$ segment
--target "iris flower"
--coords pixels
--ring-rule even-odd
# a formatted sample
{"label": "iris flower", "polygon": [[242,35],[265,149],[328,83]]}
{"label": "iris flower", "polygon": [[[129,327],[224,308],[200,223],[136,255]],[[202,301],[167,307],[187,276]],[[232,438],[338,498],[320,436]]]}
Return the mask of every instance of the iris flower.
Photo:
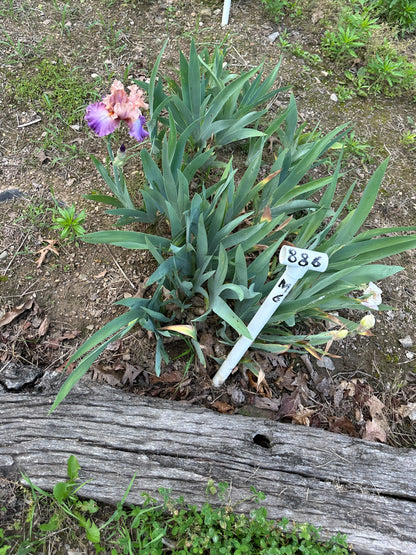
{"label": "iris flower", "polygon": [[91,104],[87,107],[86,112],[85,119],[90,128],[100,137],[105,136],[113,132],[119,125],[122,120],[127,124],[131,136],[135,138],[138,142],[142,142],[149,134],[143,127],[145,119],[141,112],[141,108],[148,109],[148,104],[145,103],[143,99],[144,92],[135,85],[128,87],[130,92],[127,94],[122,83],[116,79],[111,86],[111,94],[104,97],[101,102]]}

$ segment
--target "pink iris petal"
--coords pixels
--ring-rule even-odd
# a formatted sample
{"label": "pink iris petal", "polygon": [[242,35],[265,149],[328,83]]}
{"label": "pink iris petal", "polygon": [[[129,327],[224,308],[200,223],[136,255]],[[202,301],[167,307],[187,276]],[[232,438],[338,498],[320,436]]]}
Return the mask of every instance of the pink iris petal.
{"label": "pink iris petal", "polygon": [[128,87],[130,93],[128,97],[129,101],[137,108],[142,108],[147,110],[150,106],[148,104],[144,102],[143,98],[144,94],[144,91],[138,88],[137,85],[133,85]]}
{"label": "pink iris petal", "polygon": [[104,97],[102,101],[109,112],[113,112],[115,104],[119,104],[121,105],[128,101],[128,97],[121,82],[115,79],[111,87],[111,94]]}
{"label": "pink iris petal", "polygon": [[103,102],[98,102],[88,106],[86,110],[85,120],[91,129],[100,137],[105,136],[113,132],[119,126],[120,119],[111,115]]}
{"label": "pink iris petal", "polygon": [[138,119],[141,114],[141,111],[135,107],[133,103],[127,101],[122,103],[116,103],[114,106],[114,115],[124,121],[129,125],[129,122],[133,123],[134,121]]}
{"label": "pink iris petal", "polygon": [[127,124],[130,130],[130,135],[135,138],[139,142],[141,142],[150,135],[143,127],[145,123],[145,117],[141,114],[135,121],[131,122],[126,121]]}

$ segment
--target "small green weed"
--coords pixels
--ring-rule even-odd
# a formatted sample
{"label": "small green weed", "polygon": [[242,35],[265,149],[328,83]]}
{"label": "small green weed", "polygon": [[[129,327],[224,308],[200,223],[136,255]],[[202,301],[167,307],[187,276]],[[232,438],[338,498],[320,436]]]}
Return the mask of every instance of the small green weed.
{"label": "small green weed", "polygon": [[354,156],[358,158],[363,162],[369,162],[371,158],[369,152],[371,148],[369,144],[362,141],[355,136],[355,132],[353,131],[346,136],[344,146],[344,153],[347,155]]}
{"label": "small green weed", "polygon": [[386,19],[390,24],[399,26],[402,34],[413,31],[416,26],[416,0],[378,0],[375,2],[375,6],[379,11],[380,15]]}
{"label": "small green weed", "polygon": [[401,85],[401,88],[407,88],[412,85],[416,74],[415,68],[402,57],[398,55],[394,52],[384,54],[380,53],[376,53],[373,57],[369,59],[366,66],[366,70],[372,83],[372,87],[378,87],[385,92],[389,93],[396,85]]}
{"label": "small green weed", "polygon": [[18,533],[12,526],[6,530],[0,529],[0,555],[16,553],[54,552],[57,545],[69,544],[74,550],[81,547],[84,552],[89,544],[96,552],[130,555],[144,553],[153,555],[198,553],[216,555],[232,553],[253,555],[276,553],[295,554],[300,553],[345,555],[349,553],[345,536],[338,534],[325,541],[320,539],[319,530],[308,524],[294,524],[289,528],[287,518],[279,522],[267,518],[267,509],[258,505],[266,497],[252,486],[250,495],[243,501],[254,505],[249,517],[235,512],[238,503],[232,504],[228,482],[216,484],[210,479],[206,489],[207,499],[201,508],[187,504],[184,498],[172,499],[170,491],[163,488],[159,490],[159,500],[144,493],[141,506],[126,506],[125,501],[134,482],[135,476],[115,510],[98,506],[94,500],[80,500],[77,494],[87,482],[80,483],[78,477],[80,466],[75,456],[71,455],[67,462],[68,479],[55,485],[51,494],[32,483],[28,476],[23,476],[30,489],[30,499],[24,530],[19,526]]}
{"label": "small green weed", "polygon": [[57,204],[53,214],[53,220],[54,224],[51,228],[59,231],[61,239],[65,239],[71,241],[73,241],[80,237],[86,232],[82,225],[85,220],[85,210],[83,210],[78,214],[76,214],[76,208],[74,203],[69,207],[62,207]]}
{"label": "small green weed", "polygon": [[4,0],[2,5],[0,8],[0,16],[5,18],[7,17],[13,19],[17,18],[17,13],[18,9],[14,6],[14,0]]}
{"label": "small green weed", "polygon": [[79,128],[87,98],[98,97],[95,91],[95,85],[86,81],[77,68],[68,67],[59,57],[55,62],[48,59],[39,62],[35,62],[25,65],[23,69],[9,74],[6,86],[6,91],[9,103],[13,103],[24,109],[30,106],[45,116],[47,123],[44,128],[44,132],[39,140],[42,149],[55,151],[56,155],[52,160],[53,164],[68,161],[76,156],[82,155],[78,143],[72,142],[74,130]]}
{"label": "small green weed", "polygon": [[402,135],[401,140],[402,145],[406,147],[412,147],[411,150],[415,150],[416,148],[416,122],[410,117],[408,117],[407,120],[412,129],[407,131]]}
{"label": "small green weed", "polygon": [[322,41],[322,45],[326,50],[331,58],[333,58],[338,62],[347,60],[351,61],[358,57],[360,53],[360,49],[364,47],[366,43],[364,33],[358,29],[348,26],[340,25],[336,31],[326,31]]}
{"label": "small green weed", "polygon": [[57,0],[52,0],[52,3],[55,9],[60,18],[54,26],[59,29],[62,36],[65,35],[70,37],[71,33],[71,24],[67,17],[69,12],[72,11],[69,3],[65,3],[63,6],[58,4]]}
{"label": "small green weed", "polygon": [[34,199],[27,204],[23,209],[21,214],[16,220],[16,222],[26,222],[27,224],[41,228],[47,227],[48,213],[50,209],[43,200],[36,200]]}
{"label": "small green weed", "polygon": [[113,21],[109,24],[105,25],[104,29],[105,37],[107,45],[106,48],[112,53],[119,55],[127,48],[127,45],[122,43],[122,39],[124,35],[123,31],[116,29],[117,23]]}
{"label": "small green weed", "polygon": [[288,15],[291,17],[298,17],[302,15],[302,7],[301,3],[297,0],[262,0],[262,2],[265,6],[268,12],[273,15],[276,21],[279,21],[284,15]]}
{"label": "small green weed", "polygon": [[0,44],[5,50],[3,56],[6,64],[16,64],[33,57],[42,55],[42,47],[44,40],[41,41],[35,46],[27,44],[19,39],[15,41],[3,28],[2,33],[2,37],[0,34]]}

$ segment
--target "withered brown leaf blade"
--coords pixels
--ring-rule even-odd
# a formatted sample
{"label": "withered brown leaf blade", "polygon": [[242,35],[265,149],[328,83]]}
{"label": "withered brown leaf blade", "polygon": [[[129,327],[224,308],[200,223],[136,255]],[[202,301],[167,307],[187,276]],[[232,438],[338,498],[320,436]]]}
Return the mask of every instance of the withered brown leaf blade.
{"label": "withered brown leaf blade", "polygon": [[37,333],[38,336],[41,337],[46,334],[50,324],[50,320],[49,316],[45,316],[45,317],[39,327]]}
{"label": "withered brown leaf blade", "polygon": [[0,327],[7,325],[19,316],[25,311],[31,309],[34,303],[34,298],[31,298],[22,304],[17,306],[5,314],[0,320]]}

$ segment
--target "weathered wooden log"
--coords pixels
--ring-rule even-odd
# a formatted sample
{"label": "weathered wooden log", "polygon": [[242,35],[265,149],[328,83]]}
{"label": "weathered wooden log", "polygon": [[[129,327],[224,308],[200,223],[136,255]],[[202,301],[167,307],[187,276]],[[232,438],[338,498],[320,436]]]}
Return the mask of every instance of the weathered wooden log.
{"label": "weathered wooden log", "polygon": [[[322,529],[323,536],[338,532],[345,533],[358,554],[416,554],[416,450],[401,449],[334,434],[321,430],[236,415],[219,414],[183,403],[140,397],[84,380],[50,417],[48,411],[53,398],[52,394],[0,392],[0,475],[19,469],[27,473],[35,484],[50,491],[56,482],[66,480],[66,463],[70,454],[77,456],[82,468],[80,475],[81,480],[93,479],[79,492],[84,496],[115,504],[121,499],[135,472],[137,477],[128,497],[127,502],[138,504],[142,502],[141,491],[157,497],[158,487],[171,488],[173,497],[184,496],[188,502],[199,505],[207,500],[205,489],[209,478],[231,483],[234,503],[248,497],[250,484],[266,494],[265,505],[271,518],[308,522]],[[237,510],[248,511],[253,506],[243,502]]]}

